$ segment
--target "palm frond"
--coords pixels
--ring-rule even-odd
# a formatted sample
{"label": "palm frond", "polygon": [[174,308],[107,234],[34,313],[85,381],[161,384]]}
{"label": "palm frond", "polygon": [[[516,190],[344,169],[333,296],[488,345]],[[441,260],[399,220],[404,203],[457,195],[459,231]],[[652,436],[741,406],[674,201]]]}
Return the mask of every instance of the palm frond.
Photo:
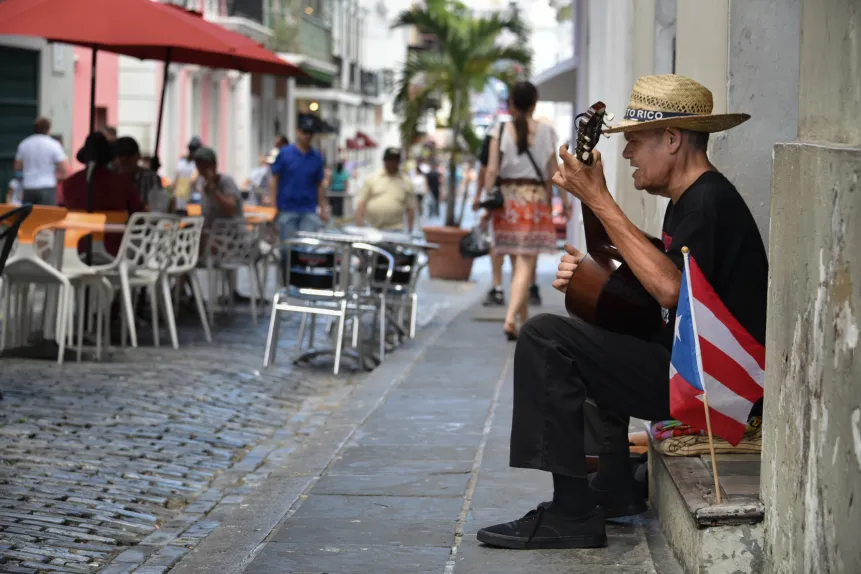
{"label": "palm frond", "polygon": [[452,22],[448,15],[443,8],[439,7],[433,3],[426,8],[415,7],[399,13],[390,26],[391,29],[413,26],[417,27],[421,32],[432,34],[441,40],[451,35]]}
{"label": "palm frond", "polygon": [[438,89],[444,89],[450,81],[451,67],[444,55],[427,52],[412,52],[409,56],[401,71],[401,75],[397,83],[396,103],[401,104],[409,98],[410,87],[420,80],[423,85],[436,85]]}
{"label": "palm frond", "polygon": [[418,124],[425,112],[428,106],[428,99],[437,90],[434,85],[422,87],[414,97],[405,102],[402,109],[402,119],[400,127],[402,146],[407,149],[412,143],[417,133]]}

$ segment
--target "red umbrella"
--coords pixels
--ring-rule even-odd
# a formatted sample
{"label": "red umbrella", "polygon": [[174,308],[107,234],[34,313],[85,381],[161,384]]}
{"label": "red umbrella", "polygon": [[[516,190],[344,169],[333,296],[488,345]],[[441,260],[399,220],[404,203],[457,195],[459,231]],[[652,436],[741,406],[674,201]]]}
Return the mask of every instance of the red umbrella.
{"label": "red umbrella", "polygon": [[275,75],[303,75],[297,67],[282,60],[247,37],[227,30],[181,8],[148,0],[3,0],[0,4],[0,34],[42,37],[50,41],[77,45],[143,59],[150,59]]}
{"label": "red umbrella", "polygon": [[213,68],[232,69],[244,72],[288,76],[306,76],[304,72],[243,35],[227,30],[179,7],[149,0],[1,0],[0,5],[0,34],[41,37],[49,41],[88,47],[93,49],[90,120],[90,131],[94,131],[95,113],[95,88],[97,51],[102,50],[138,58],[165,61],[165,66],[157,129],[155,154],[158,153],[168,66],[170,62],[192,64]]}

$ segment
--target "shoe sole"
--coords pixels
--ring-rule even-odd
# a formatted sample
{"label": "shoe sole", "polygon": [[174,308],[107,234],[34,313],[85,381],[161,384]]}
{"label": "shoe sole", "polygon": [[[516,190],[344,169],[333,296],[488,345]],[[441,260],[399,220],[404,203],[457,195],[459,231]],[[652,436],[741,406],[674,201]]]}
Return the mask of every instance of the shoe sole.
{"label": "shoe sole", "polygon": [[[604,513],[605,520],[638,515],[648,511],[648,507],[644,500],[639,502],[635,502],[625,505],[616,505],[610,506],[600,505]],[[550,507],[550,501],[541,502],[539,506]]]}
{"label": "shoe sole", "polygon": [[536,540],[527,541],[522,538],[495,534],[483,531],[479,531],[476,538],[481,542],[491,546],[508,549],[530,550],[541,549],[577,549],[607,547],[607,539],[606,534],[600,535],[585,535],[573,537],[569,537],[559,540],[546,541]]}

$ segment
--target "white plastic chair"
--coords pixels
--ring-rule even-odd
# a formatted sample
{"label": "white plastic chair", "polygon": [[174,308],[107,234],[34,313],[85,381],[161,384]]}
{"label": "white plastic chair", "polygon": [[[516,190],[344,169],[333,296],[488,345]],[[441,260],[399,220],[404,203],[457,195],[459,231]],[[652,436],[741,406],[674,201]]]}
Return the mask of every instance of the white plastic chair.
{"label": "white plastic chair", "polygon": [[[23,344],[29,332],[29,321],[30,315],[28,303],[30,289],[32,285],[54,286],[59,288],[56,313],[56,340],[58,344],[58,364],[63,364],[69,321],[69,311],[74,293],[70,278],[40,257],[34,245],[35,238],[40,229],[55,225],[65,218],[67,211],[63,208],[43,206],[33,206],[32,212],[19,228],[17,245],[15,251],[7,260],[3,273],[3,327],[0,333],[0,350],[5,349],[10,333],[14,337],[13,344]],[[12,313],[14,299],[16,312]]]}
{"label": "white plastic chair", "polygon": [[211,333],[199,278],[194,271],[198,263],[204,225],[204,219],[200,217],[185,217],[180,220],[173,245],[173,255],[171,264],[166,273],[167,277],[176,279],[176,308],[178,308],[179,289],[182,285],[183,279],[187,278],[193,295],[207,342],[212,342]]}
{"label": "white plastic chair", "polygon": [[203,261],[198,263],[198,269],[204,268],[208,273],[208,285],[209,289],[208,308],[210,325],[214,324],[214,314],[219,295],[219,287],[226,286],[225,293],[229,301],[232,301],[235,287],[233,280],[237,271],[243,268],[248,270],[251,285],[250,306],[252,321],[257,324],[257,302],[260,295],[260,282],[257,272],[257,262],[259,255],[259,236],[256,225],[239,218],[214,219],[208,230],[205,230]]}
{"label": "white plastic chair", "polygon": [[147,288],[150,300],[154,345],[159,347],[158,300],[158,287],[161,286],[163,304],[173,347],[178,349],[178,342],[171,293],[166,278],[166,273],[172,262],[173,246],[177,231],[179,218],[171,215],[154,213],[135,213],[129,218],[117,256],[109,265],[92,267],[99,275],[108,279],[113,287],[121,292],[125,319],[123,323],[124,329],[128,329],[132,346],[137,348],[137,337],[131,289],[143,287]]}

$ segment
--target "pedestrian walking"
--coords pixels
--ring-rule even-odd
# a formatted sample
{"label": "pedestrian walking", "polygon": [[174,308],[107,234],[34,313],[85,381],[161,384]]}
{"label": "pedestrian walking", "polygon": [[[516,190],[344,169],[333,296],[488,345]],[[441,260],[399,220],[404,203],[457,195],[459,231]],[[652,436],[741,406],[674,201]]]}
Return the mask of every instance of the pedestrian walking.
{"label": "pedestrian walking", "polygon": [[58,181],[65,179],[67,168],[67,158],[62,145],[49,135],[51,124],[49,118],[41,117],[34,121],[34,133],[23,140],[19,145],[16,152],[14,166],[15,171],[22,171],[23,202],[38,205],[57,205],[57,189]]}
{"label": "pedestrian walking", "polygon": [[[329,207],[326,201],[326,190],[324,186],[324,162],[321,154],[311,146],[316,129],[316,120],[310,116],[303,116],[300,120],[295,143],[280,149],[272,168],[272,178],[270,184],[270,192],[273,196],[273,203],[277,206],[279,237],[281,242],[294,238],[299,231],[318,231],[329,218]],[[286,270],[282,266],[282,272],[286,281]],[[286,252],[282,252],[283,261],[286,262]]]}
{"label": "pedestrian walking", "polygon": [[387,148],[384,153],[384,167],[366,179],[360,192],[356,214],[356,224],[360,226],[367,222],[370,226],[382,230],[402,231],[406,220],[406,232],[412,231],[416,209],[416,201],[410,181],[400,170],[401,151],[396,148]]}

